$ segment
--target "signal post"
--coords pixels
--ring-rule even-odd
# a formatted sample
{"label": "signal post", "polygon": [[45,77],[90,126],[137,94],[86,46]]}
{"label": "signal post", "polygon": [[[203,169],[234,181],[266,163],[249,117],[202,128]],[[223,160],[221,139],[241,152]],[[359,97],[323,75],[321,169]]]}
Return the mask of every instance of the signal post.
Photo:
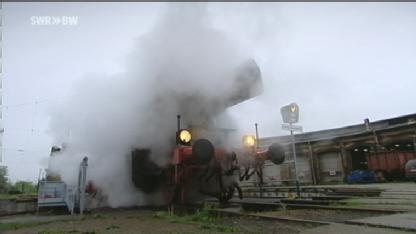
{"label": "signal post", "polygon": [[295,180],[297,197],[300,198],[300,187],[297,169],[297,165],[296,152],[295,141],[294,132],[302,132],[302,126],[298,125],[293,125],[293,124],[298,122],[299,118],[299,106],[295,103],[291,103],[291,104],[284,106],[280,109],[282,117],[284,124],[282,124],[282,129],[285,130],[290,131],[291,137],[291,141],[293,157],[294,162],[295,176]]}

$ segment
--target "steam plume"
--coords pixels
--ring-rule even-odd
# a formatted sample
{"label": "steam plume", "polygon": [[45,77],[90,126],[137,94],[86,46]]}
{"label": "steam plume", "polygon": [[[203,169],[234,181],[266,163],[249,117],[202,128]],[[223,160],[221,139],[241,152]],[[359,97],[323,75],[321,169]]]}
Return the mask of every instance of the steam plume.
{"label": "steam plume", "polygon": [[181,114],[185,125],[200,125],[211,126],[213,118],[223,111],[229,105],[227,95],[235,91],[235,68],[248,58],[224,34],[210,26],[210,20],[203,5],[193,5],[171,4],[152,30],[138,40],[137,46],[130,55],[125,73],[109,77],[87,77],[75,86],[68,102],[51,110],[50,131],[56,143],[66,142],[67,146],[60,156],[52,158],[50,165],[51,169],[59,173],[64,181],[75,185],[78,165],[84,155],[89,157],[88,178],[101,188],[108,199],[109,205],[113,207],[146,204],[158,202],[158,199],[148,197],[133,186],[131,179],[130,153],[133,148],[150,148],[152,152],[152,159],[160,165],[166,165],[173,144],[176,128],[176,115]]}

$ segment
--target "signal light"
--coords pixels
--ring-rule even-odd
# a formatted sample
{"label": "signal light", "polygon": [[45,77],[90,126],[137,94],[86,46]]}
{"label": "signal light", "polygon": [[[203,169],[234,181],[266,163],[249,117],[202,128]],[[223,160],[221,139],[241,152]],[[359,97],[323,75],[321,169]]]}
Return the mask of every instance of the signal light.
{"label": "signal light", "polygon": [[246,135],[244,136],[243,137],[243,142],[244,146],[249,148],[250,147],[254,147],[256,143],[256,138],[254,136],[250,135]]}
{"label": "signal light", "polygon": [[178,132],[177,136],[179,143],[185,145],[189,145],[192,139],[192,135],[190,131],[186,129],[182,129]]}

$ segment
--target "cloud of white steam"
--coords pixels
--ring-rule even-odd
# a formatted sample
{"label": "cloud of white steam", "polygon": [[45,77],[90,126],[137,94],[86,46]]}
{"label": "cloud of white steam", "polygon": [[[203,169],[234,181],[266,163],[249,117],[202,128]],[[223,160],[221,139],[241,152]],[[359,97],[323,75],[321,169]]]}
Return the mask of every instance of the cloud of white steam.
{"label": "cloud of white steam", "polygon": [[67,147],[62,154],[52,159],[50,163],[51,169],[59,173],[64,181],[70,184],[75,184],[79,164],[84,156],[89,157],[88,179],[93,180],[108,198],[108,202],[111,207],[147,204],[157,202],[134,187],[131,178],[131,149],[136,148],[151,148],[153,160],[160,165],[165,165],[170,155],[169,151],[175,140],[176,122],[176,115],[181,114],[184,126],[195,125],[203,125],[210,126],[214,117],[223,112],[231,95],[236,92],[235,69],[250,57],[241,52],[235,42],[210,26],[210,20],[203,5],[170,4],[153,29],[138,40],[137,46],[129,57],[125,72],[116,76],[106,77],[101,76],[87,77],[73,88],[70,100],[65,104],[54,107],[51,111],[50,131],[57,145],[66,142]]}

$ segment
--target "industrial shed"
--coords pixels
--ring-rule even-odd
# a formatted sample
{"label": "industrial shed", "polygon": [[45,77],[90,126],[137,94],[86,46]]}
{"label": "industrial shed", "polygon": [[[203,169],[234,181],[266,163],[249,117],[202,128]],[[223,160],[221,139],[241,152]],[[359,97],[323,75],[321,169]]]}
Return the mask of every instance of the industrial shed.
{"label": "industrial shed", "polygon": [[[348,174],[354,170],[371,170],[375,171],[381,180],[404,180],[404,175],[401,169],[406,161],[412,158],[416,158],[415,150],[416,142],[416,114],[411,114],[403,116],[372,122],[367,119],[361,124],[354,125],[340,128],[297,134],[295,136],[295,141],[297,156],[299,180],[303,184],[323,184],[340,183],[345,182]],[[259,142],[261,148],[266,148],[271,144],[275,142],[279,142],[285,147],[286,155],[286,163],[279,165],[275,165],[272,163],[266,163],[263,169],[264,181],[267,185],[274,185],[291,184],[295,178],[294,171],[294,166],[291,149],[291,139],[290,135],[273,137],[261,138]],[[258,178],[254,178],[251,182],[255,183]]]}

